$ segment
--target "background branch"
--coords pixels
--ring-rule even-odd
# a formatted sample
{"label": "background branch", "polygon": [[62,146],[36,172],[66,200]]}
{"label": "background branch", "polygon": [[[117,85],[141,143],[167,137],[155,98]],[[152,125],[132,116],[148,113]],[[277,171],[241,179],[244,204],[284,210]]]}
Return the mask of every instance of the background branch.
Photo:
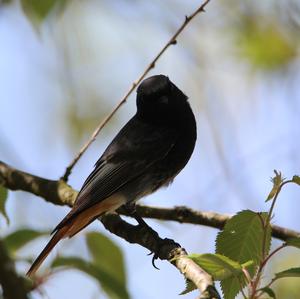
{"label": "background branch", "polygon": [[28,299],[26,286],[23,278],[18,276],[15,269],[14,261],[10,257],[4,244],[2,240],[0,240],[0,283],[2,287],[3,297],[5,299]]}
{"label": "background branch", "polygon": [[201,293],[201,298],[221,299],[220,296],[216,290],[211,276],[203,270],[195,263],[191,259],[187,258],[187,252],[177,243],[170,239],[163,239],[159,237],[158,233],[149,227],[130,224],[122,220],[120,216],[114,214],[101,217],[101,220],[106,229],[131,243],[138,244],[150,250],[154,255],[162,260],[168,260],[188,279],[194,282],[194,283]]}
{"label": "background branch", "polygon": [[[158,257],[163,260],[168,260],[179,269],[184,276],[194,282],[194,283],[201,293],[201,298],[206,299],[219,299],[220,297],[214,286],[212,277],[191,260],[186,257],[187,253],[179,244],[169,239],[161,239],[156,231],[148,227],[138,225],[134,226],[121,219],[118,215],[108,215],[100,219],[105,227],[111,232],[123,238],[131,243],[137,243],[153,252],[155,257]],[[0,161],[0,183],[10,190],[23,190],[43,197],[47,201],[61,205],[65,204],[71,206],[75,200],[77,192],[61,180],[57,181],[49,180],[17,170]],[[175,258],[177,259],[171,262]]]}
{"label": "background branch", "polygon": [[[136,209],[139,215],[144,218],[148,218],[161,220],[174,221],[181,223],[201,225],[219,229],[223,229],[223,228],[226,223],[231,217],[230,215],[222,214],[214,212],[208,212],[196,210],[183,206],[179,206],[172,208],[165,208],[157,207],[136,205]],[[272,225],[272,237],[285,241],[289,238],[300,237],[300,232],[275,225]],[[126,210],[122,208],[118,209],[118,213],[128,216],[130,216]]]}
{"label": "background branch", "polygon": [[[77,196],[77,191],[61,180],[56,181],[43,178],[18,170],[0,161],[0,184],[11,190],[20,190],[35,194],[36,195],[41,197],[48,202],[58,205],[67,205],[71,207]],[[231,217],[228,215],[211,212],[196,211],[192,209],[183,206],[172,208],[162,208],[137,205],[137,211],[142,217],[162,220],[175,221],[181,223],[185,223],[202,225],[219,229],[223,228],[226,222]],[[300,236],[299,232],[272,224],[272,235],[273,237],[284,241],[289,238]],[[124,215],[131,216],[122,208],[117,211]]]}
{"label": "background branch", "polygon": [[111,113],[107,115],[94,131],[91,137],[84,145],[66,169],[64,174],[61,179],[67,182],[73,168],[77,162],[95,139],[104,126],[106,125],[120,107],[125,103],[127,99],[134,90],[138,84],[142,81],[152,68],[154,68],[156,63],[159,59],[164,53],[171,45],[175,45],[177,42],[177,38],[194,17],[200,13],[205,11],[204,9],[211,0],[206,0],[190,15],[185,17],[184,21],[174,34],[149,64],[137,80],[133,82],[133,84],[120,101],[114,108]]}

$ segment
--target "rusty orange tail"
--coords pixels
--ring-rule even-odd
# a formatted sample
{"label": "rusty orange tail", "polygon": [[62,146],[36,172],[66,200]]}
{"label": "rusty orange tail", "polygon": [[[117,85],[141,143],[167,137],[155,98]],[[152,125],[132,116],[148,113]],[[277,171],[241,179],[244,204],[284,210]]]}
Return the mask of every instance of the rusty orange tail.
{"label": "rusty orange tail", "polygon": [[113,211],[125,203],[125,199],[118,195],[113,195],[98,203],[76,214],[76,205],[69,213],[59,224],[54,231],[54,235],[40,254],[34,262],[26,274],[27,276],[32,277],[55,246],[61,239],[74,236],[76,234],[98,217],[109,211]]}
{"label": "rusty orange tail", "polygon": [[65,237],[65,235],[68,229],[68,227],[64,227],[55,232],[55,233],[51,239],[39,255],[34,262],[26,274],[28,277],[32,277],[38,269],[42,263],[44,261],[51,251],[60,240]]}

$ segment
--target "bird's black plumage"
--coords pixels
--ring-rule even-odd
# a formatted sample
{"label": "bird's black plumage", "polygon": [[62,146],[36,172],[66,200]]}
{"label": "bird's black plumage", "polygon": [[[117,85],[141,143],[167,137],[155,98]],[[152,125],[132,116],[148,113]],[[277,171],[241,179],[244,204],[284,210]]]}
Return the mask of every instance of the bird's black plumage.
{"label": "bird's black plumage", "polygon": [[[193,151],[196,139],[196,125],[194,116],[186,96],[166,76],[158,75],[144,80],[137,90],[137,112],[129,122],[119,132],[96,163],[95,168],[84,183],[79,193],[72,212],[68,217],[72,218],[85,209],[117,192],[124,194],[128,202],[137,200],[143,196],[153,192],[173,179],[187,163]],[[60,228],[65,223],[61,222],[56,229]]]}
{"label": "bird's black plumage", "polygon": [[[143,81],[137,90],[137,112],[119,132],[96,163],[94,169],[84,183],[70,212],[58,225],[54,231],[53,244],[48,244],[44,250],[33,268],[37,268],[50,251],[61,238],[74,235],[97,217],[97,213],[90,212],[93,207],[100,206],[102,201],[105,205],[116,194],[124,199],[119,205],[135,201],[165,185],[169,184],[187,163],[194,149],[196,138],[196,125],[194,116],[186,96],[166,76],[156,75]],[[90,218],[85,221],[85,213]],[[103,208],[101,214],[108,212]]]}

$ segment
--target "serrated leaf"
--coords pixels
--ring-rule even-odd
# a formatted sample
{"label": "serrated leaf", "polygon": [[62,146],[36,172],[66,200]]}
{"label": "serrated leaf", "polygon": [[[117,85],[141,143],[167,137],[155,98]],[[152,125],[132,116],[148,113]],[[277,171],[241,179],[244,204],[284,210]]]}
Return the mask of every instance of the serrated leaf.
{"label": "serrated leaf", "polygon": [[275,278],[277,279],[282,278],[295,277],[293,278],[298,277],[300,277],[300,269],[299,267],[297,268],[291,268],[287,270],[282,271],[275,274]]}
{"label": "serrated leaf", "polygon": [[276,299],[276,295],[274,291],[269,287],[265,287],[258,290],[261,291],[264,293],[265,293],[271,297],[269,298],[273,298]]}
{"label": "serrated leaf", "polygon": [[187,256],[191,259],[212,276],[214,280],[223,280],[230,277],[234,276],[236,277],[242,274],[242,265],[221,254],[191,254]]}
{"label": "serrated leaf", "polygon": [[109,273],[116,279],[125,286],[126,284],[126,276],[125,269],[124,260],[122,252],[118,246],[112,241],[107,237],[97,232],[91,232],[86,235],[86,242],[94,263],[99,267],[105,271]]}
{"label": "serrated leaf", "polygon": [[300,237],[296,238],[290,238],[286,240],[286,245],[295,247],[300,249]]}
{"label": "serrated leaf", "polygon": [[6,188],[0,185],[0,212],[4,217],[6,220],[7,224],[9,224],[9,218],[6,212],[6,208],[5,208],[8,195],[8,192]]}
{"label": "serrated leaf", "polygon": [[185,290],[180,293],[179,295],[184,295],[195,290],[196,288],[197,290],[197,288],[193,282],[191,280],[187,279],[186,280],[186,286]]}
{"label": "serrated leaf", "polygon": [[6,236],[3,240],[8,250],[11,254],[14,254],[20,249],[28,243],[39,237],[50,234],[50,232],[48,231],[37,231],[30,229],[21,229],[19,230],[14,232]]}
{"label": "serrated leaf", "polygon": [[52,268],[59,267],[74,268],[79,270],[87,274],[95,279],[111,299],[130,299],[127,291],[122,284],[108,273],[94,264],[77,257],[57,257],[52,263]]}
{"label": "serrated leaf", "polygon": [[274,197],[279,190],[281,185],[284,181],[284,177],[283,179],[281,172],[274,170],[275,176],[271,178],[271,182],[273,183],[273,186],[266,200],[266,202],[274,198]]}
{"label": "serrated leaf", "polygon": [[[258,213],[248,210],[240,212],[228,220],[223,230],[218,235],[216,241],[216,252],[226,256],[242,264],[250,260],[253,261],[253,265],[247,270],[251,276],[254,274],[255,268],[259,263],[263,255],[262,253],[263,249],[262,243],[264,231],[263,228],[262,223],[267,217],[267,213]],[[221,282],[221,286],[225,299],[233,299],[240,292],[240,281],[233,277]],[[267,230],[265,251],[265,255],[269,252],[271,240],[271,229],[269,225]]]}
{"label": "serrated leaf", "polygon": [[292,179],[293,182],[299,185],[300,185],[300,176],[296,175],[294,175]]}

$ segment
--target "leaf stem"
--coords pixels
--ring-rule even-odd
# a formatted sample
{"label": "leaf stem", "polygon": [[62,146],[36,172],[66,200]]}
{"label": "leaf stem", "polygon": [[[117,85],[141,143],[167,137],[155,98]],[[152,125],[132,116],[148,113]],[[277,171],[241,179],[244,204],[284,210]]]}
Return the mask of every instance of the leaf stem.
{"label": "leaf stem", "polygon": [[291,183],[294,181],[292,180],[287,180],[282,182],[277,190],[273,200],[272,199],[272,203],[270,209],[268,213],[268,216],[266,220],[266,224],[270,223],[270,220],[272,216],[276,201],[281,190],[283,186],[289,183]]}
{"label": "leaf stem", "polygon": [[287,246],[286,242],[285,244],[284,242],[282,245],[278,247],[267,256],[262,262],[260,266],[260,270],[262,270],[266,264],[270,259],[273,255],[274,255],[279,251]]}
{"label": "leaf stem", "polygon": [[282,182],[281,183],[276,191],[275,195],[268,213],[267,216],[266,220],[263,219],[259,213],[258,215],[262,221],[263,231],[262,253],[263,258],[257,271],[257,273],[251,285],[252,289],[252,293],[250,297],[250,299],[256,299],[255,295],[257,292],[257,287],[259,284],[262,274],[263,269],[271,257],[287,245],[285,243],[280,246],[268,255],[266,257],[266,244],[268,229],[270,227],[270,223],[273,213],[276,201],[284,185],[288,184],[293,182],[293,180],[287,180]]}
{"label": "leaf stem", "polygon": [[[259,283],[260,278],[262,274],[262,271],[265,266],[272,256],[273,256],[279,251],[287,246],[286,242],[285,244],[284,242],[282,245],[278,247],[274,250],[261,262],[255,278],[253,284],[252,293],[252,297],[250,297],[251,299],[258,298],[262,295],[261,294],[256,297],[255,298],[255,294],[260,290],[257,290],[257,287]],[[274,279],[273,279],[270,284],[265,287],[268,287],[272,284]]]}
{"label": "leaf stem", "polygon": [[272,216],[276,201],[281,190],[282,190],[283,186],[289,183],[293,182],[293,180],[286,180],[281,183],[277,190],[268,213],[266,220],[262,222],[264,222],[263,229],[264,229],[263,240],[262,249],[263,247],[263,260],[265,260],[266,256],[265,247],[266,249],[266,240],[268,227],[270,226],[270,221]]}

